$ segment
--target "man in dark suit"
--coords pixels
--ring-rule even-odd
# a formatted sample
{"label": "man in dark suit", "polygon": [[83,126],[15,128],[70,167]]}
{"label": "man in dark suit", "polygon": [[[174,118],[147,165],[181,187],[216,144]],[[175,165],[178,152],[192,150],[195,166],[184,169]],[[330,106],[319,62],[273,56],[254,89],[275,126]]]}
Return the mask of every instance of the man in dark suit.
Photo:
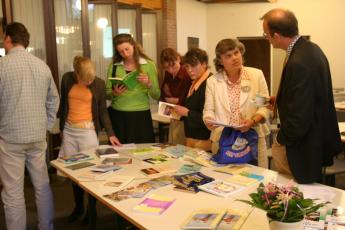
{"label": "man in dark suit", "polygon": [[287,53],[277,96],[272,98],[274,112],[278,112],[280,119],[280,129],[277,136],[277,144],[286,148],[286,156],[291,173],[298,183],[307,183],[320,182],[322,178],[322,167],[332,165],[334,156],[342,151],[341,143],[333,97],[332,88],[332,81],[328,61],[322,50],[315,44],[299,36],[298,31],[298,23],[295,16],[291,11],[283,9],[273,9],[266,13],[262,18],[264,35],[273,46],[275,48],[286,50]]}

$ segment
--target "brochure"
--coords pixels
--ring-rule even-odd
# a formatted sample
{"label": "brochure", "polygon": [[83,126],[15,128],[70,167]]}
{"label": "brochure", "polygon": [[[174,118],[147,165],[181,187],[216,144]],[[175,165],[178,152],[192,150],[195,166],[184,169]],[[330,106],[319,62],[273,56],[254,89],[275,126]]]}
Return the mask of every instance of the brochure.
{"label": "brochure", "polygon": [[243,127],[243,125],[233,125],[227,124],[217,121],[207,121],[209,122],[213,125],[215,126],[219,126],[228,127],[236,129]]}
{"label": "brochure", "polygon": [[164,196],[153,194],[146,198],[141,202],[133,208],[134,211],[146,214],[160,215],[164,212],[174,203],[175,199],[175,198]]}
{"label": "brochure", "polygon": [[163,154],[159,154],[155,156],[150,158],[144,159],[143,160],[144,162],[152,164],[159,164],[164,163],[168,161],[169,157]]}
{"label": "brochure", "polygon": [[104,180],[105,176],[110,174],[113,172],[111,171],[106,172],[94,171],[87,171],[82,174],[78,176],[77,176],[79,180],[84,182],[87,181],[91,181]]}
{"label": "brochure", "polygon": [[183,156],[187,151],[191,149],[192,148],[187,147],[183,145],[179,145],[179,144],[175,146],[171,146],[164,149],[164,153],[165,152],[171,156],[171,157],[175,158],[179,158]]}
{"label": "brochure", "polygon": [[132,158],[124,157],[120,157],[118,158],[105,158],[102,162],[102,164],[109,164],[111,163],[115,165],[119,165],[132,164]]}
{"label": "brochure", "polygon": [[245,186],[249,186],[250,185],[258,182],[264,179],[264,176],[258,175],[253,173],[243,172],[242,173],[235,175],[234,175],[230,177],[225,179],[227,182],[234,183]]}
{"label": "brochure", "polygon": [[96,164],[88,162],[81,162],[79,163],[73,164],[65,167],[72,170],[76,170],[92,166],[96,165]]}
{"label": "brochure", "polygon": [[232,164],[231,165],[223,166],[224,167],[219,167],[213,170],[217,172],[225,173],[233,175],[240,174],[242,172],[248,171],[250,168],[249,166],[245,164],[240,165],[236,165]]}
{"label": "brochure", "polygon": [[161,166],[159,167],[153,167],[141,169],[141,173],[142,171],[146,176],[153,177],[159,176],[163,174],[166,174],[176,172],[176,169],[172,168],[174,167],[166,166]]}
{"label": "brochure", "polygon": [[122,188],[126,186],[134,180],[134,177],[127,176],[115,175],[109,178],[101,185],[102,189],[118,189]]}
{"label": "brochure", "polygon": [[166,102],[159,101],[158,110],[158,115],[172,119],[179,120],[180,120],[181,116],[177,114],[174,110],[175,104],[166,103]]}
{"label": "brochure", "polygon": [[133,89],[137,86],[138,83],[137,78],[139,75],[139,71],[136,70],[129,73],[122,77],[108,78],[112,83],[114,85],[125,85],[128,89],[132,90]]}
{"label": "brochure", "polygon": [[200,165],[190,164],[186,164],[182,165],[176,173],[176,175],[182,175],[198,172],[200,171],[201,167]]}
{"label": "brochure", "polygon": [[187,174],[183,175],[175,175],[174,177],[173,184],[175,185],[175,189],[183,191],[192,192],[197,193],[199,190],[198,186],[201,185],[208,183],[214,180],[214,179],[205,175],[200,172],[196,172],[196,173]]}
{"label": "brochure", "polygon": [[239,230],[245,221],[248,216],[248,213],[231,209],[227,209],[227,212],[223,217],[221,221],[217,227],[217,230]]}
{"label": "brochure", "polygon": [[209,208],[211,209],[201,209],[194,212],[184,221],[181,227],[183,229],[215,229],[222,219],[226,212],[226,209],[213,209]]}
{"label": "brochure", "polygon": [[237,192],[243,189],[244,187],[238,185],[223,181],[219,180],[217,180],[206,184],[198,186],[199,189],[206,192],[219,196],[224,197],[228,197],[235,192]]}
{"label": "brochure", "polygon": [[121,167],[120,166],[105,164],[99,164],[101,165],[96,165],[92,167],[90,167],[91,172],[92,171],[103,172],[113,171],[121,169]]}

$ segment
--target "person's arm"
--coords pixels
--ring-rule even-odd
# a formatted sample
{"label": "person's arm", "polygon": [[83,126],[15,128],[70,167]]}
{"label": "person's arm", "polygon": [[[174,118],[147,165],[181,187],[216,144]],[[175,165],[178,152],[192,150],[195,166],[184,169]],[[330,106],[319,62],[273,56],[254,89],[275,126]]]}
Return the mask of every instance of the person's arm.
{"label": "person's arm", "polygon": [[99,79],[99,83],[97,87],[98,92],[99,96],[98,103],[99,112],[98,110],[99,118],[105,129],[110,142],[111,142],[112,145],[120,145],[120,143],[115,134],[112,128],[111,120],[110,120],[108,112],[106,106],[106,101],[105,84],[103,80],[101,79]]}
{"label": "person's arm", "polygon": [[149,87],[148,85],[148,90],[149,94],[153,99],[158,100],[160,96],[160,90],[158,80],[157,70],[155,65],[152,61],[148,61],[147,66],[148,64],[147,73],[150,83]]}
{"label": "person's arm", "polygon": [[112,62],[111,64],[109,64],[107,72],[107,79],[105,85],[106,83],[106,90],[105,88],[106,95],[106,99],[111,100],[112,102],[113,96],[113,92],[112,83],[109,79],[111,76],[112,78],[113,64]]}
{"label": "person's arm", "polygon": [[[255,123],[263,123],[267,120],[269,119],[269,115],[270,113],[269,109],[265,106],[266,107],[259,107],[252,118],[253,121],[255,121]],[[266,81],[262,71],[260,69],[260,73],[258,76],[258,90],[257,94],[258,94],[267,98],[269,98],[269,93]]]}
{"label": "person's arm", "polygon": [[59,95],[54,81],[51,73],[49,69],[49,80],[50,78],[47,96],[45,106],[46,106],[47,116],[47,127],[48,131],[51,131],[54,125],[56,119],[56,115],[59,107]]}
{"label": "person's arm", "polygon": [[215,115],[214,96],[214,86],[212,81],[210,77],[207,81],[206,85],[205,96],[205,102],[203,110],[203,120],[207,128],[211,130],[217,127],[211,124],[213,123],[211,122],[215,120]]}
{"label": "person's arm", "polygon": [[301,139],[308,131],[310,127],[313,120],[314,112],[314,105],[315,101],[314,94],[314,86],[312,74],[312,70],[306,66],[301,63],[294,63],[294,65],[290,67],[284,80],[284,84],[288,84],[284,86],[284,88],[288,87],[289,92],[284,97],[284,105],[281,106],[287,107],[288,114],[280,114],[281,118],[281,124],[280,129],[277,136],[277,141],[281,144],[285,145],[289,145],[295,143]]}

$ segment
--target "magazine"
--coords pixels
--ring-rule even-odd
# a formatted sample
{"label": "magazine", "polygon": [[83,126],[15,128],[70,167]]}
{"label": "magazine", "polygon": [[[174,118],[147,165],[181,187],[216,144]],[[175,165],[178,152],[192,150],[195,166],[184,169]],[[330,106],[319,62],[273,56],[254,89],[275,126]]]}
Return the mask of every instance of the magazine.
{"label": "magazine", "polygon": [[75,153],[77,154],[73,154],[68,156],[59,157],[57,160],[66,164],[68,164],[84,161],[92,159],[90,156],[90,155],[82,153]]}
{"label": "magazine", "polygon": [[128,89],[132,90],[133,89],[137,86],[138,83],[137,78],[139,75],[139,71],[132,71],[121,78],[122,77],[117,77],[113,78],[112,77],[108,78],[112,83],[112,85],[125,85]]}
{"label": "magazine", "polygon": [[226,209],[213,209],[209,208],[211,209],[201,209],[194,212],[184,221],[181,227],[183,229],[215,229],[222,219],[226,212]]}
{"label": "magazine", "polygon": [[217,227],[217,230],[239,230],[245,221],[248,216],[248,213],[231,209],[227,209],[227,212],[223,217],[221,221]]}
{"label": "magazine", "polygon": [[107,189],[118,189],[122,188],[126,186],[134,180],[134,177],[127,176],[115,175],[108,178],[107,178],[105,182],[101,184],[102,190]]}
{"label": "magazine", "polygon": [[177,114],[174,110],[175,104],[166,103],[166,102],[159,101],[158,110],[158,115],[169,118],[177,120],[180,120],[181,116]]}
{"label": "magazine", "polygon": [[134,211],[146,214],[160,215],[164,212],[174,203],[175,199],[175,198],[164,196],[153,194],[146,198],[141,202],[133,208]]}
{"label": "magazine", "polygon": [[184,160],[192,162],[202,166],[208,167],[212,165],[211,162],[211,154],[203,150],[191,149],[187,151],[186,151],[183,157]]}
{"label": "magazine", "polygon": [[217,121],[207,121],[209,122],[213,125],[215,126],[219,126],[228,127],[236,129],[243,127],[243,125],[233,125],[227,124]]}
{"label": "magazine", "polygon": [[183,145],[178,144],[175,146],[171,146],[164,149],[164,153],[165,152],[171,156],[171,157],[175,158],[179,158],[183,156],[187,151],[191,149],[192,148],[187,147]]}
{"label": "magazine", "polygon": [[216,180],[209,183],[198,186],[199,189],[206,192],[223,197],[228,197],[235,192],[237,192],[243,189],[244,187],[224,181]]}

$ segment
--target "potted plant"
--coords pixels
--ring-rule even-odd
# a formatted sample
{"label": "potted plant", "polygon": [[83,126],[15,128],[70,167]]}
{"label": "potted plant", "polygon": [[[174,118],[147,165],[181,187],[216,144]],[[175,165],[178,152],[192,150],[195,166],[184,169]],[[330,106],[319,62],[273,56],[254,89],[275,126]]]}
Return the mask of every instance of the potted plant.
{"label": "potted plant", "polygon": [[287,228],[296,229],[303,222],[304,216],[316,211],[321,207],[330,202],[316,204],[314,199],[310,199],[304,198],[303,193],[291,182],[284,186],[279,186],[271,182],[265,185],[262,182],[258,187],[256,193],[251,193],[249,196],[251,197],[251,201],[245,200],[237,200],[246,203],[263,210],[266,211],[266,214],[269,219],[271,229],[289,229]]}

